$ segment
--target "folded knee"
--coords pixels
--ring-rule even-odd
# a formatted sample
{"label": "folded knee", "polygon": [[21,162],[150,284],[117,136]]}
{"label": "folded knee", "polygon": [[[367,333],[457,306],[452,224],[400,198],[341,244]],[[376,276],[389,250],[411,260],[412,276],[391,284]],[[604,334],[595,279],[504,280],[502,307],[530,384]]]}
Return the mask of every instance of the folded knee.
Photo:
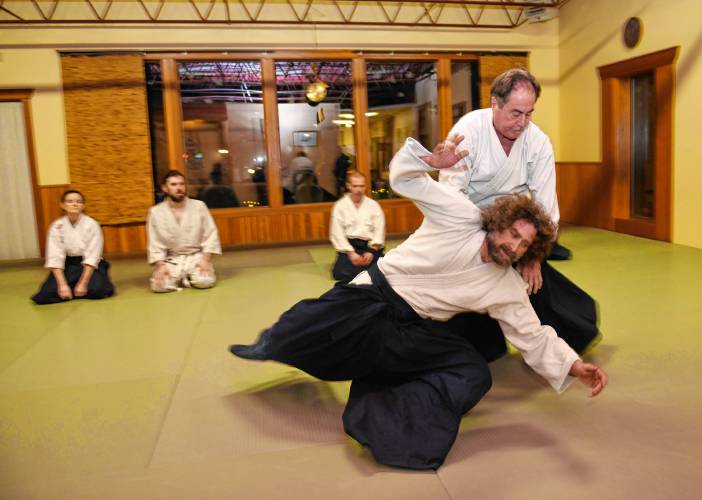
{"label": "folded knee", "polygon": [[210,288],[215,285],[216,279],[214,275],[208,276],[191,276],[190,283],[192,287],[202,289]]}
{"label": "folded knee", "polygon": [[158,293],[162,293],[171,292],[177,290],[174,280],[159,280],[152,278],[150,280],[150,289],[154,292]]}

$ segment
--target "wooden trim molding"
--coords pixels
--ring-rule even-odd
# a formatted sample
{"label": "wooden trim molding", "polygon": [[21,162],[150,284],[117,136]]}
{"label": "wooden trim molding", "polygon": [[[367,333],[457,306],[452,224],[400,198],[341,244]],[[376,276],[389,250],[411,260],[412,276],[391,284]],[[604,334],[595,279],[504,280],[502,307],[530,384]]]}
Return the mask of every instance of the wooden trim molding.
{"label": "wooden trim molding", "polygon": [[263,86],[263,99],[265,134],[265,143],[267,160],[266,167],[266,174],[269,205],[272,209],[283,206],[283,197],[280,176],[281,157],[280,150],[280,138],[275,61],[271,58],[263,58],[261,62],[261,67]]}
{"label": "wooden trim molding", "polygon": [[[439,115],[439,141],[447,137],[453,125],[452,118],[452,71],[450,59],[440,59],[437,64],[437,87]],[[427,144],[426,147],[433,147],[434,145]]]}
{"label": "wooden trim molding", "polygon": [[[355,142],[356,160],[356,169],[361,173],[365,175],[367,179],[371,179],[370,140],[369,121],[365,114],[368,110],[367,91],[367,82],[366,63],[364,59],[357,57],[352,60],[353,97],[353,101],[355,116],[354,138]],[[366,190],[366,194],[369,195],[372,187],[370,182],[367,182]]]}
{"label": "wooden trim molding", "polygon": [[598,71],[601,79],[610,78],[628,77],[637,73],[662,66],[670,65],[674,64],[678,54],[679,47],[672,47],[652,53],[617,62],[598,67]]}
{"label": "wooden trim molding", "polygon": [[180,86],[177,63],[174,59],[163,59],[161,62],[161,67],[163,86],[164,123],[167,141],[168,161],[169,168],[183,172],[185,167],[183,156],[185,151],[184,146],[182,122],[182,108],[180,100]]}

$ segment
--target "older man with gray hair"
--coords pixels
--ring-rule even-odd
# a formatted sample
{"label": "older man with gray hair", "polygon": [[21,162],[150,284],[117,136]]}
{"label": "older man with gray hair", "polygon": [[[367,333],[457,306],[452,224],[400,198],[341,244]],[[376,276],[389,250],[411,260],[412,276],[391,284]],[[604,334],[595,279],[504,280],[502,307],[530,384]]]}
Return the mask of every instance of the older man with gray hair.
{"label": "older man with gray hair", "polygon": [[[455,166],[440,173],[440,181],[461,192],[480,208],[490,207],[498,197],[510,194],[526,194],[542,205],[554,224],[558,225],[560,216],[556,191],[556,178],[553,148],[547,135],[530,120],[542,87],[533,75],[525,68],[513,68],[499,75],[491,85],[491,107],[473,111],[463,116],[450,131],[449,137],[464,136],[461,146],[469,154]],[[526,284],[532,304],[543,323],[552,325],[563,339],[576,351],[582,352],[598,335],[596,305],[592,298],[545,262],[537,262],[517,267]],[[483,344],[485,356],[492,360],[506,351],[504,340],[496,323],[484,325],[484,319],[468,315],[460,315],[453,320],[456,330],[475,330],[474,320],[481,322],[482,331],[491,330],[491,335],[484,335],[474,342]],[[571,252],[555,244],[555,258],[568,258]]]}

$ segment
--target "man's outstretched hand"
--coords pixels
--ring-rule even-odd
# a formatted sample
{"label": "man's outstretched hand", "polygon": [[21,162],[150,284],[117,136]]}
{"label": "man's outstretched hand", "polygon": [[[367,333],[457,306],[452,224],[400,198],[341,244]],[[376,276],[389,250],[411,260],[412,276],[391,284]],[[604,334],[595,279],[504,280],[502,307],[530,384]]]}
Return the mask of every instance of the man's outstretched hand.
{"label": "man's outstretched hand", "polygon": [[591,395],[592,397],[596,396],[606,387],[608,380],[606,373],[599,367],[593,364],[584,362],[581,360],[576,360],[573,364],[570,371],[570,375],[575,376],[585,385],[591,388]]}
{"label": "man's outstretched hand", "polygon": [[464,136],[460,135],[451,136],[446,140],[435,147],[430,155],[421,157],[422,160],[432,167],[438,169],[442,169],[449,168],[469,154],[467,150],[457,151],[457,146],[464,140]]}

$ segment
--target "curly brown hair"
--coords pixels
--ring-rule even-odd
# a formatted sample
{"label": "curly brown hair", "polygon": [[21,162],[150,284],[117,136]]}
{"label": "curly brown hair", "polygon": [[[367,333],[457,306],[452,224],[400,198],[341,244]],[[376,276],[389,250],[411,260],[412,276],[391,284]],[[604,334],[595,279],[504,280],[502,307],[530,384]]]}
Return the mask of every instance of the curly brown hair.
{"label": "curly brown hair", "polygon": [[537,202],[524,195],[509,195],[498,198],[493,205],[482,210],[482,228],[487,232],[495,231],[499,232],[509,228],[516,221],[522,219],[532,224],[536,231],[535,239],[526,252],[518,262],[520,264],[528,264],[538,261],[542,261],[550,252],[551,246],[556,237],[557,228],[541,205]]}

